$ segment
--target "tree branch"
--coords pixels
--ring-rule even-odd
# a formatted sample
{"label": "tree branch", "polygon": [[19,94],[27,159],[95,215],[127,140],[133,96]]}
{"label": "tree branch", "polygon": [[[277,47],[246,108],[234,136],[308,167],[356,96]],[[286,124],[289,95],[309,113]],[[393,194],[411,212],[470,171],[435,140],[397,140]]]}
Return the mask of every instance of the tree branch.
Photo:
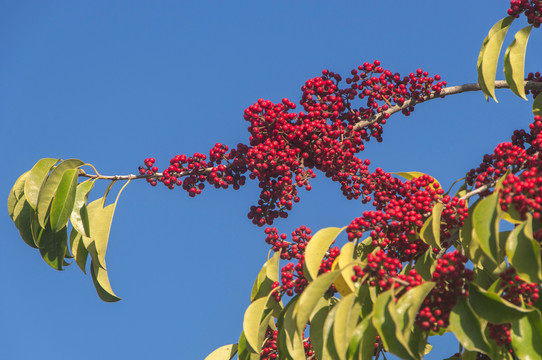
{"label": "tree branch", "polygon": [[[395,105],[387,110],[375,115],[368,119],[357,123],[354,127],[354,130],[359,130],[372,124],[381,122],[384,118],[386,114],[392,115],[393,114],[415,105],[421,102],[438,98],[444,98],[445,96],[474,91],[480,91],[481,89],[478,83],[470,83],[472,84],[467,84],[443,88],[440,93],[433,93],[429,96],[421,97],[417,99],[412,98],[406,101],[401,105]],[[542,90],[542,82],[525,81],[525,90],[535,90],[539,91]],[[495,89],[511,88],[510,87],[505,80],[495,81]]]}

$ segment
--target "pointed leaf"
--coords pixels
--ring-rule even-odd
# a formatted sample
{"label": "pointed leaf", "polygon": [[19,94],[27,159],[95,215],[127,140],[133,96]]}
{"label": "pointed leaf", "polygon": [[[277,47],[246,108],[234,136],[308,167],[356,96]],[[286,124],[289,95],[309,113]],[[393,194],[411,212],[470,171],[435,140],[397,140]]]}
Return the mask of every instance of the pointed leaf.
{"label": "pointed leaf", "polygon": [[78,177],[78,169],[72,169],[64,172],[64,174],[59,184],[51,205],[50,220],[52,230],[55,232],[66,226],[70,217],[74,205],[76,189]]}
{"label": "pointed leaf", "polygon": [[499,215],[498,210],[500,207],[498,197],[498,193],[494,193],[480,201],[480,202],[473,212],[473,228],[482,250],[498,265],[502,260],[503,249],[499,249],[498,232],[499,234]]}
{"label": "pointed leaf", "polygon": [[7,205],[9,214],[13,221],[15,221],[14,211],[16,205],[24,194],[24,185],[29,171],[27,171],[18,178],[15,183],[9,194],[8,199]]}
{"label": "pointed leaf", "polygon": [[82,271],[86,274],[86,265],[88,257],[88,252],[84,244],[83,240],[83,236],[78,232],[73,227],[70,236],[70,247],[73,253],[74,260]]}
{"label": "pointed leaf", "polygon": [[24,194],[23,193],[15,205],[14,212],[14,223],[19,231],[21,237],[26,244],[34,248],[39,248],[35,242],[34,235],[32,231],[32,226],[34,222],[37,222],[35,211],[28,202]]}
{"label": "pointed leaf", "polygon": [[392,290],[388,290],[378,296],[374,305],[374,310],[373,323],[379,334],[384,345],[385,349],[403,359],[415,359],[414,354],[411,353],[401,330],[401,325],[402,325],[397,317],[396,305]]}
{"label": "pointed leaf", "polygon": [[372,313],[363,319],[361,323],[359,323],[352,333],[350,342],[348,343],[347,360],[361,359],[359,360],[367,359],[371,359],[375,350],[375,344],[377,333],[377,331],[372,322]]}
{"label": "pointed leaf", "polygon": [[532,27],[532,25],[519,30],[515,35],[515,38],[507,49],[505,54],[504,69],[505,78],[512,91],[518,96],[526,100],[524,84],[524,79],[525,77],[524,72],[525,56],[527,44]]}
{"label": "pointed leaf", "polygon": [[441,249],[440,240],[440,230],[441,214],[445,205],[438,203],[433,207],[432,214],[425,222],[422,227],[420,231],[420,236],[423,241],[434,248]]}
{"label": "pointed leaf", "polygon": [[303,330],[315,308],[321,299],[338,276],[340,272],[339,270],[335,270],[319,275],[314,281],[310,283],[300,295],[296,305],[295,314],[296,328],[299,333],[303,333]]}
{"label": "pointed leaf", "polygon": [[317,277],[321,262],[329,248],[336,238],[344,228],[329,227],[318,231],[311,239],[308,243],[305,251],[304,274],[308,281],[311,281]]}
{"label": "pointed leaf", "polygon": [[70,215],[70,220],[72,225],[79,233],[84,235],[90,238],[90,224],[88,214],[87,201],[89,192],[94,187],[94,181],[85,181],[77,185],[73,209]]}
{"label": "pointed leaf", "polygon": [[503,299],[497,294],[482,289],[474,283],[470,283],[469,288],[469,303],[477,315],[477,316],[494,324],[510,323],[523,317],[529,312],[534,310],[520,307],[509,302]]}
{"label": "pointed leaf", "polygon": [[97,292],[99,296],[103,301],[108,302],[115,302],[121,300],[113,291],[110,284],[108,276],[107,271],[93,261],[91,261],[91,273],[94,284]]}
{"label": "pointed leaf", "polygon": [[48,226],[41,230],[37,241],[40,253],[45,262],[53,268],[57,270],[62,270],[64,259],[67,249],[67,231],[66,226],[59,231],[53,231],[50,226]]}
{"label": "pointed leaf", "polygon": [[337,309],[333,326],[333,335],[335,347],[340,360],[344,360],[346,357],[348,342],[360,316],[361,307],[356,302],[356,293],[351,293],[346,296],[336,305]]}
{"label": "pointed leaf", "polygon": [[325,348],[324,343],[324,331],[323,333],[324,324],[330,309],[329,301],[321,297],[315,307],[310,319],[310,323],[309,332],[311,340],[311,344],[314,351],[317,359],[328,360],[329,358],[329,354]]}
{"label": "pointed leaf", "polygon": [[533,102],[533,114],[542,116],[542,96],[536,96]]}
{"label": "pointed leaf", "polygon": [[541,252],[539,243],[531,237],[527,235],[528,231],[525,231],[527,227],[532,229],[532,216],[529,215],[528,219],[520,225],[516,226],[510,234],[506,243],[506,254],[511,266],[515,268],[519,276],[526,281],[530,283],[537,283],[542,281],[542,273]]}
{"label": "pointed leaf", "polygon": [[495,82],[496,70],[501,49],[507,32],[514,18],[510,16],[508,16],[495,24],[491,29],[483,44],[479,55],[478,64],[478,81],[486,97],[491,96],[496,102],[495,93]]}
{"label": "pointed leaf", "polygon": [[253,286],[251,294],[251,302],[261,297],[265,297],[271,292],[273,283],[279,281],[279,272],[280,250],[279,252],[275,252],[273,256],[264,263]]}
{"label": "pointed leaf", "polygon": [[339,256],[336,258],[332,267],[333,270],[337,269],[341,269],[341,272],[337,278],[334,283],[335,287],[343,297],[353,292],[356,288],[354,283],[352,280],[352,276],[354,273],[353,268],[354,264],[353,262],[355,255],[356,244],[353,242],[347,242],[341,249]]}
{"label": "pointed leaf", "polygon": [[277,329],[278,327],[278,333],[277,340],[279,348],[284,350],[284,355],[286,355],[288,359],[302,359],[305,355],[302,338],[302,334],[297,331],[294,315],[294,311],[296,303],[299,299],[299,295],[292,298],[285,308],[278,320]]}
{"label": "pointed leaf", "polygon": [[540,312],[537,310],[530,313],[516,322],[512,323],[511,336],[512,342],[512,346],[518,358],[524,360],[536,360],[540,359],[542,352],[542,318]]}
{"label": "pointed leaf", "polygon": [[237,351],[237,344],[229,344],[231,345],[226,345],[219,348],[215,350],[204,359],[205,360],[230,360],[236,355]]}
{"label": "pointed leaf", "polygon": [[460,297],[450,314],[450,329],[454,334],[465,349],[472,351],[477,351],[485,354],[489,354],[491,350],[487,339],[484,333],[486,322],[480,320],[465,298]]}
{"label": "pointed leaf", "polygon": [[38,201],[38,196],[43,183],[51,169],[57,162],[59,160],[51,158],[45,158],[38,161],[30,171],[26,179],[24,187],[24,192],[27,200],[34,210],[36,210]]}
{"label": "pointed leaf", "polygon": [[416,316],[423,302],[435,285],[435,282],[426,282],[413,288],[406,292],[396,303],[396,313],[404,338],[408,340],[413,327]]}
{"label": "pointed leaf", "polygon": [[70,160],[63,161],[53,169],[49,175],[43,183],[38,196],[38,203],[37,207],[38,219],[42,227],[45,227],[46,220],[49,214],[49,209],[53,200],[53,198],[57,192],[58,187],[61,182],[66,171],[76,169],[84,164],[81,160],[75,159],[68,159]]}

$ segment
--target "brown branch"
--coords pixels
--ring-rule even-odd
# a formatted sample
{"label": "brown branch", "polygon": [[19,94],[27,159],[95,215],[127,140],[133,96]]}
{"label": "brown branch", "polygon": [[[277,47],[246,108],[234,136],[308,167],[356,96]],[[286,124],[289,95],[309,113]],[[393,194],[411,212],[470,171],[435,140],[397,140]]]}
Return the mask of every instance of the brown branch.
{"label": "brown branch", "polygon": [[[438,98],[444,98],[445,96],[458,94],[473,91],[480,91],[481,89],[478,83],[470,83],[472,84],[467,84],[443,88],[440,93],[433,93],[428,96],[423,96],[416,99],[412,98],[406,101],[401,105],[396,105],[383,112],[377,114],[366,120],[358,122],[354,127],[356,131],[375,123],[381,122],[384,118],[386,114],[392,115],[393,114],[415,105],[421,102]],[[525,90],[542,90],[542,82],[525,81]],[[505,80],[495,81],[495,89],[511,88],[510,87]]]}

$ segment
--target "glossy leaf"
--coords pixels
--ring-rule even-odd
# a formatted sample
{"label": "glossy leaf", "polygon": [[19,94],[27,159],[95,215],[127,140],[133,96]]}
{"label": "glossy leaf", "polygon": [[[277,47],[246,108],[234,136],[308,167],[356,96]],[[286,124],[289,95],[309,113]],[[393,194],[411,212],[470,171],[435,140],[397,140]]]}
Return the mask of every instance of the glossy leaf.
{"label": "glossy leaf", "polygon": [[411,332],[414,326],[415,317],[423,302],[435,285],[435,282],[426,282],[407,291],[397,302],[395,306],[397,318],[398,318],[402,333],[404,338],[408,341]]}
{"label": "glossy leaf", "polygon": [[121,300],[113,291],[110,284],[108,275],[106,269],[97,264],[93,261],[91,261],[91,273],[94,284],[97,292],[99,296],[103,301],[108,302],[115,302]]}
{"label": "glossy leaf", "polygon": [[[412,171],[408,172],[401,172],[391,173],[400,176],[408,180],[412,180],[412,179],[421,177],[426,174],[421,172],[415,171]],[[430,185],[432,188],[432,184],[437,184],[439,185],[438,188],[440,188],[440,183],[435,179],[433,178],[435,181]]]}
{"label": "glossy leaf", "polygon": [[87,203],[88,195],[94,185],[94,181],[85,181],[77,185],[73,209],[70,215],[70,220],[72,225],[79,233],[89,237],[91,236],[90,231],[90,220],[89,220]]}
{"label": "glossy leaf", "polygon": [[[92,202],[88,206],[89,217],[90,223],[90,227],[92,230],[92,236],[90,240],[93,244],[94,250],[95,248],[96,258],[99,266],[105,269],[105,259],[110,229],[115,208],[115,204],[111,204],[103,208],[103,198],[101,198]],[[90,253],[94,252],[86,246]]]}
{"label": "glossy leaf", "polygon": [[528,314],[516,322],[512,323],[511,336],[511,343],[514,350],[519,359],[526,360],[538,360],[541,358],[542,350],[542,317],[539,311],[537,310]]}
{"label": "glossy leaf", "polygon": [[542,281],[542,273],[541,252],[539,243],[530,236],[528,236],[527,227],[532,228],[532,218],[529,213],[528,219],[520,225],[516,226],[510,234],[506,243],[506,256],[507,256],[511,266],[515,268],[518,275],[524,280],[530,283],[537,283]]}
{"label": "glossy leaf", "polygon": [[26,179],[24,186],[24,192],[27,200],[34,210],[38,209],[37,208],[38,198],[42,185],[44,182],[51,169],[58,161],[57,159],[49,158],[45,158],[38,161],[30,171]]}
{"label": "glossy leaf", "polygon": [[299,296],[294,296],[286,306],[278,320],[278,333],[277,340],[279,348],[283,350],[287,359],[302,359],[305,355],[302,337],[302,333],[297,332],[295,317],[295,312],[296,304],[299,299]]}
{"label": "glossy leaf", "polygon": [[464,348],[471,351],[478,351],[488,355],[491,350],[489,343],[484,333],[484,329],[487,323],[479,318],[464,297],[460,297],[450,314],[450,323],[449,327]]}
{"label": "glossy leaf", "polygon": [[308,243],[305,251],[304,274],[308,281],[311,281],[317,277],[321,262],[329,248],[336,238],[344,228],[329,227],[318,231],[311,239]]}
{"label": "glossy leaf", "polygon": [[424,280],[429,280],[432,278],[432,274],[436,266],[437,262],[434,253],[431,251],[425,251],[425,253],[417,258],[414,268],[420,276],[421,275]]}
{"label": "glossy leaf", "polygon": [[324,343],[324,331],[323,333],[324,324],[330,309],[329,301],[324,298],[320,298],[313,311],[310,319],[310,323],[309,332],[311,340],[311,344],[314,351],[317,359],[327,360],[330,359],[329,354],[325,348]]}
{"label": "glossy leaf", "polygon": [[363,319],[356,327],[352,333],[347,352],[347,360],[353,360],[357,359],[362,360],[367,359],[371,359],[374,353],[375,347],[374,345],[376,340],[377,331],[372,322],[372,313]]}
{"label": "glossy leaf", "polygon": [[379,334],[384,345],[385,349],[403,359],[415,359],[414,355],[410,351],[401,329],[402,325],[397,316],[395,300],[391,289],[378,296],[374,305],[374,310],[373,323]]}
{"label": "glossy leaf", "polygon": [[491,96],[496,102],[495,91],[495,81],[496,73],[500,52],[507,32],[514,18],[510,16],[502,19],[492,27],[482,46],[479,56],[478,63],[478,82],[480,85],[482,90],[486,96]]}
{"label": "glossy leaf", "polygon": [[527,44],[532,27],[533,26],[527,26],[516,33],[513,41],[506,50],[504,64],[504,72],[506,81],[510,87],[511,90],[518,96],[526,100],[524,82],[525,75],[524,74],[525,56]]}
{"label": "glossy leaf", "polygon": [[538,96],[534,99],[533,104],[533,114],[542,116],[542,96]]}
{"label": "glossy leaf", "polygon": [[481,249],[498,265],[503,259],[504,249],[499,249],[498,232],[499,234],[499,214],[498,212],[500,208],[498,196],[498,193],[494,193],[480,201],[480,202],[474,210],[472,222],[474,231],[479,242]]}
{"label": "glossy leaf", "polygon": [[274,253],[272,257],[266,261],[262,267],[254,283],[251,294],[251,302],[261,297],[265,297],[271,292],[273,283],[279,281],[279,266],[280,256],[281,252],[279,251]]}
{"label": "glossy leaf", "polygon": [[278,303],[270,293],[267,297],[260,298],[252,302],[245,312],[243,323],[243,330],[247,343],[252,351],[256,353],[259,353],[262,346],[267,328],[274,308],[277,307]]}
{"label": "glossy leaf", "polygon": [[57,270],[61,270],[64,263],[64,259],[67,249],[67,231],[66,226],[59,231],[53,231],[50,226],[48,226],[41,230],[37,242],[41,256],[45,261],[48,264],[53,268]]}
{"label": "glossy leaf", "polygon": [[[84,164],[81,160],[75,159],[68,159],[70,160],[63,161],[52,169],[51,173],[47,177],[40,190],[38,197],[37,211],[38,215],[38,219],[41,226],[45,227],[46,222],[51,204],[66,171],[73,171]],[[77,183],[77,176],[76,181]]]}
{"label": "glossy leaf", "polygon": [[301,294],[296,305],[295,314],[296,328],[299,333],[303,333],[303,330],[319,301],[324,295],[340,273],[339,269],[322,274],[309,284]]}
{"label": "glossy leaf", "polygon": [[513,224],[519,224],[523,222],[521,218],[521,216],[516,209],[515,206],[510,206],[507,211],[502,211],[501,214],[501,219]]}
{"label": "glossy leaf", "polygon": [[327,351],[327,358],[334,360],[339,359],[339,355],[335,346],[334,331],[333,327],[335,322],[335,316],[337,312],[338,307],[334,305],[329,312],[324,323],[323,330],[325,348]]}
{"label": "glossy leaf", "polygon": [[229,344],[231,345],[226,345],[219,348],[215,350],[204,359],[205,360],[231,360],[236,354],[238,345],[236,344]]}
{"label": "glossy leaf", "polygon": [[335,347],[340,360],[345,360],[349,341],[353,331],[357,324],[360,315],[361,305],[356,302],[356,293],[350,293],[350,294],[341,299],[341,301],[336,305],[337,309],[333,326],[333,335]]}
{"label": "glossy leaf", "polygon": [[425,222],[422,227],[420,231],[420,236],[423,241],[434,248],[441,249],[440,240],[440,228],[441,216],[444,206],[443,204],[438,203],[433,207],[432,214]]}
{"label": "glossy leaf", "polygon": [[333,266],[333,270],[337,269],[341,269],[341,272],[337,278],[334,283],[335,287],[341,296],[345,296],[355,291],[356,288],[354,283],[351,278],[354,273],[353,269],[356,245],[354,242],[346,242],[341,249],[339,256],[335,260]]}
{"label": "glossy leaf", "polygon": [[14,213],[16,205],[24,194],[24,186],[27,176],[29,172],[27,171],[18,178],[15,183],[13,187],[10,191],[7,202],[8,212],[13,221],[15,221]]}
{"label": "glossy leaf", "polygon": [[83,241],[83,236],[73,227],[70,236],[70,247],[72,251],[74,259],[76,263],[82,271],[86,274],[86,265],[89,253],[88,252]]}
{"label": "glossy leaf", "polygon": [[477,316],[494,324],[500,324],[512,322],[521,318],[526,315],[526,313],[533,311],[532,309],[528,309],[517,306],[503,299],[497,294],[482,289],[472,282],[469,286],[469,303]]}
{"label": "glossy leaf", "polygon": [[14,223],[19,231],[21,237],[26,244],[34,248],[38,248],[38,247],[35,241],[35,237],[32,228],[33,223],[37,221],[35,211],[28,202],[24,194],[23,193],[17,202],[14,209]]}
{"label": "glossy leaf", "polygon": [[65,172],[59,184],[51,205],[50,217],[51,229],[55,232],[66,226],[68,222],[73,209],[78,178],[78,169],[72,169]]}

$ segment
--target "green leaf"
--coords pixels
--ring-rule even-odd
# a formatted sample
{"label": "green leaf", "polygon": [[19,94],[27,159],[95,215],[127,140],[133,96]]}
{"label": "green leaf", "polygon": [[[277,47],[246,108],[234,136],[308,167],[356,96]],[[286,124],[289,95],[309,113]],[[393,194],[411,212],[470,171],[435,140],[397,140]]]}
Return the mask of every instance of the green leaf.
{"label": "green leaf", "polygon": [[26,244],[34,248],[38,248],[37,243],[36,245],[34,234],[32,230],[32,226],[34,222],[38,223],[37,222],[35,211],[28,202],[24,194],[23,193],[15,205],[14,212],[14,223],[19,231],[21,237]]}
{"label": "green leaf", "polygon": [[322,360],[326,360],[330,359],[329,354],[324,346],[324,324],[330,309],[330,305],[329,301],[322,297],[319,300],[315,307],[310,319],[310,323],[309,332],[311,340],[311,344],[314,351],[317,359]]}
{"label": "green leaf", "polygon": [[330,246],[335,240],[335,239],[344,228],[329,227],[318,231],[311,239],[308,243],[305,251],[304,274],[308,281],[311,281],[317,277],[321,262]]}
{"label": "green leaf", "polygon": [[106,269],[101,267],[93,261],[91,261],[91,273],[94,284],[97,292],[99,296],[103,301],[108,302],[115,302],[121,300],[113,291],[111,287]]}
{"label": "green leaf", "polygon": [[356,244],[350,241],[342,246],[339,256],[335,260],[333,266],[333,270],[338,269],[342,270],[337,278],[334,283],[335,287],[341,296],[345,296],[353,292],[356,288],[354,283],[352,280],[354,262],[353,261],[355,256]]}
{"label": "green leaf", "polygon": [[[412,171],[408,172],[393,172],[391,173],[402,177],[408,180],[412,180],[412,179],[421,177],[426,174],[421,172],[415,171]],[[432,184],[438,184],[439,186],[438,188],[440,188],[440,183],[435,179],[433,178],[435,180],[431,185],[430,183],[429,187],[432,187]]]}
{"label": "green leaf", "polygon": [[490,354],[491,349],[487,339],[484,333],[484,329],[486,325],[486,321],[481,321],[471,307],[466,299],[462,297],[460,297],[450,314],[450,323],[449,327],[463,347],[468,350],[481,352],[485,354]]}
{"label": "green leaf", "polygon": [[90,191],[94,185],[94,181],[85,181],[77,185],[75,196],[74,204],[72,212],[70,216],[70,220],[72,225],[79,233],[89,237],[91,236],[90,231],[90,223],[88,213],[87,203],[88,195]]}
{"label": "green leaf", "polygon": [[352,333],[350,341],[348,345],[347,360],[352,360],[357,359],[361,360],[366,359],[371,359],[374,353],[375,349],[374,345],[376,340],[377,331],[372,322],[372,313],[363,319],[361,323],[358,324]]}
{"label": "green leaf", "polygon": [[333,329],[335,321],[335,316],[337,312],[338,307],[335,305],[329,312],[324,323],[323,330],[325,348],[326,352],[324,354],[324,360],[330,359],[334,360],[339,359],[339,354],[338,356],[337,350],[335,346],[334,333]]}
{"label": "green leaf", "polygon": [[374,310],[373,323],[379,334],[386,350],[403,359],[415,359],[415,356],[410,351],[402,332],[402,325],[397,316],[397,311],[394,297],[392,291],[394,290],[389,290],[380,294],[376,300],[374,306]]}
{"label": "green leaf", "polygon": [[24,185],[29,171],[27,171],[18,178],[15,183],[9,194],[7,204],[9,214],[14,222],[16,217],[15,217],[14,213],[16,205],[24,194]]}
{"label": "green leaf", "polygon": [[519,224],[523,222],[523,220],[521,220],[521,216],[514,206],[510,206],[507,211],[502,211],[501,214],[501,219],[503,219],[508,222],[514,224]]}
{"label": "green leaf", "polygon": [[413,288],[406,292],[397,302],[395,306],[396,310],[396,313],[403,336],[407,341],[414,326],[414,322],[417,314],[423,302],[435,285],[435,282],[426,282]]}
{"label": "green leaf", "polygon": [[422,255],[417,258],[414,268],[420,276],[421,275],[424,280],[429,280],[432,278],[432,274],[436,266],[437,261],[436,260],[433,252],[429,250]]}
{"label": "green leaf", "polygon": [[470,283],[469,288],[469,303],[477,316],[494,324],[510,323],[521,318],[533,310],[520,307],[513,304],[503,299],[497,294],[482,289],[474,283]]}
{"label": "green leaf", "polygon": [[110,204],[104,208],[102,198],[100,198],[90,203],[88,207],[90,226],[92,230],[92,236],[90,239],[90,245],[86,245],[87,249],[92,256],[94,252],[96,256],[97,264],[98,265],[105,269],[105,253],[106,253],[110,229],[115,208],[115,204]]}
{"label": "green leaf", "polygon": [[86,274],[86,265],[88,257],[88,252],[83,241],[83,236],[73,227],[70,236],[70,247],[73,253],[74,260],[82,271]]}
{"label": "green leaf", "polygon": [[58,161],[58,159],[49,158],[45,158],[38,161],[30,171],[26,179],[24,186],[24,192],[28,202],[35,211],[38,203],[38,198],[42,185],[51,169]]}
{"label": "green leaf", "polygon": [[537,95],[534,100],[533,103],[533,114],[542,116],[542,96],[539,96]]}
{"label": "green leaf", "polygon": [[261,297],[265,297],[271,292],[273,283],[279,280],[279,272],[280,250],[279,252],[275,252],[273,256],[265,262],[259,273],[257,278],[254,283],[251,294],[251,302]]}
{"label": "green leaf", "polygon": [[494,193],[489,196],[481,200],[473,212],[473,228],[482,250],[498,265],[503,259],[503,251],[499,247],[498,235],[499,231],[499,212],[500,206],[499,204],[498,193]]}
{"label": "green leaf", "polygon": [[336,305],[337,309],[335,315],[335,320],[333,326],[333,335],[335,347],[340,360],[344,360],[346,355],[349,340],[357,324],[360,315],[361,305],[356,302],[356,293],[351,293],[346,296]]}
{"label": "green leaf", "polygon": [[267,297],[260,298],[251,303],[244,314],[243,329],[247,343],[252,351],[259,354],[264,341],[265,334],[271,317],[273,313],[274,308],[281,306],[279,304],[270,293]]}
{"label": "green leaf", "polygon": [[420,236],[423,241],[434,248],[441,249],[440,240],[440,226],[441,216],[444,206],[443,204],[438,203],[433,207],[432,214],[425,222],[422,227],[420,231]]}
{"label": "green leaf", "polygon": [[73,209],[78,178],[78,169],[72,169],[64,172],[62,179],[59,184],[51,205],[50,220],[52,230],[55,232],[66,226],[68,222]]}
{"label": "green leaf", "polygon": [[[65,173],[67,170],[73,171],[84,164],[81,160],[75,159],[68,159],[70,160],[63,161],[53,169],[44,182],[39,192],[37,203],[37,207],[38,219],[41,226],[44,227],[49,213],[49,209]],[[76,177],[76,184],[77,182],[77,175]]]}
{"label": "green leaf", "polygon": [[502,19],[491,28],[487,37],[485,38],[479,55],[477,69],[478,67],[478,82],[482,90],[486,97],[491,96],[496,102],[495,91],[495,82],[496,70],[502,45],[507,32],[514,18],[510,16]]}
{"label": "green leaf", "polygon": [[532,27],[532,25],[519,30],[515,35],[515,38],[506,50],[504,64],[504,72],[506,81],[510,87],[511,90],[518,96],[526,100],[524,84],[524,79],[525,77],[524,72],[525,56],[527,44]]}
{"label": "green leaf", "polygon": [[283,350],[282,356],[286,355],[287,359],[303,359],[305,355],[302,338],[302,334],[297,331],[295,318],[294,317],[294,312],[295,306],[299,298],[299,295],[295,295],[288,303],[279,317],[277,325],[278,331],[277,341],[279,350]]}
{"label": "green leaf", "polygon": [[518,275],[524,280],[530,283],[537,283],[542,281],[542,273],[541,252],[539,243],[530,236],[529,237],[526,228],[532,228],[532,217],[529,213],[527,220],[521,224],[515,227],[508,237],[506,244],[506,255],[511,266],[515,268]]}
{"label": "green leaf", "polygon": [[511,335],[511,344],[518,358],[524,360],[536,360],[540,359],[542,352],[542,318],[539,311],[535,310],[512,324]]}
{"label": "green leaf", "polygon": [[295,314],[296,328],[299,333],[303,333],[303,330],[315,308],[321,299],[338,276],[340,272],[339,270],[335,270],[320,275],[310,283],[300,295],[296,305]]}
{"label": "green leaf", "polygon": [[40,231],[37,242],[40,253],[45,262],[53,268],[57,270],[62,270],[64,259],[67,249],[67,230],[65,226],[59,231],[53,231],[49,225]]}
{"label": "green leaf", "polygon": [[204,359],[205,360],[230,360],[236,355],[238,346],[237,344],[229,344],[231,345],[226,345],[219,348],[215,350]]}

